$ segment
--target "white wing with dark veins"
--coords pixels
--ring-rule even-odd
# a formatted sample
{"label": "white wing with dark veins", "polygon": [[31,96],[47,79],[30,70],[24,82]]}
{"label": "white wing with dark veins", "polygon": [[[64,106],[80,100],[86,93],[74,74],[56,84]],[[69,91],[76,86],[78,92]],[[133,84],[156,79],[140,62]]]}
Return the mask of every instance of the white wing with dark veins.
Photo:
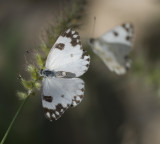
{"label": "white wing with dark veins", "polygon": [[46,65],[45,65],[47,69],[57,71],[62,71],[69,72],[73,73],[78,77],[85,73],[88,69],[90,62],[90,56],[86,55],[82,47],[79,34],[75,31],[71,29],[67,29],[69,30],[64,31],[59,37],[56,42],[53,46],[48,56],[46,61]]}
{"label": "white wing with dark veins", "polygon": [[130,68],[130,64],[131,60],[129,58],[129,54],[131,50],[132,44],[133,28],[131,24],[127,23],[116,27],[110,31],[101,36],[101,37],[94,40],[93,40],[91,44],[93,48],[94,53],[95,53],[102,59],[105,64],[109,69],[109,70],[114,72],[119,75],[124,74],[125,74],[128,69]]}

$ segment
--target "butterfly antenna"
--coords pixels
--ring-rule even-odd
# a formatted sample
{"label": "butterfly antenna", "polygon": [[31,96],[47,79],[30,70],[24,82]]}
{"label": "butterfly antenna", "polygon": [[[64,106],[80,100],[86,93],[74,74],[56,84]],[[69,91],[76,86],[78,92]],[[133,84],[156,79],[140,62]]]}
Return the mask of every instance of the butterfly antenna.
{"label": "butterfly antenna", "polygon": [[93,38],[95,35],[95,26],[96,20],[96,16],[94,16],[94,19],[92,32]]}
{"label": "butterfly antenna", "polygon": [[94,16],[93,28],[91,33],[92,33],[91,37],[89,41],[90,44],[93,44],[94,40],[95,35],[94,37],[95,33],[95,26],[96,20],[96,16]]}
{"label": "butterfly antenna", "polygon": [[27,55],[31,54],[31,51],[30,50],[26,50],[24,56],[26,64],[29,65],[29,63],[26,56]]}

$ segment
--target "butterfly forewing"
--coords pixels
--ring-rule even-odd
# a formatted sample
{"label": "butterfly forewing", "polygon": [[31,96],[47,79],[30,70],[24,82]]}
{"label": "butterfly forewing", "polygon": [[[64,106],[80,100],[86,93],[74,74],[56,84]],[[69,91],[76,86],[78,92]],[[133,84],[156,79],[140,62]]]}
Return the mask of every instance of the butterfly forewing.
{"label": "butterfly forewing", "polygon": [[133,30],[133,26],[131,24],[127,23],[126,24],[122,24],[122,25],[116,27],[110,31],[104,34],[101,38],[102,39],[108,43],[118,43],[130,46],[132,45],[131,41],[132,41]]}
{"label": "butterfly forewing", "polygon": [[71,106],[75,106],[80,103],[83,98],[84,94],[84,81],[78,78],[70,78],[72,79],[66,78],[56,78],[52,77],[54,78],[44,78],[43,81],[43,86],[42,99],[42,103],[44,110],[46,118],[52,121],[52,119],[54,119],[56,120],[61,117],[62,114]]}
{"label": "butterfly forewing", "polygon": [[130,67],[130,61],[129,56],[128,56],[131,50],[132,42],[133,28],[131,24],[127,23],[116,27],[110,31],[106,33],[101,37],[97,39],[94,40],[92,44],[93,48],[93,50],[103,61],[109,69],[109,70],[114,72],[117,74],[122,75],[120,74],[125,74],[126,72]]}
{"label": "butterfly forewing", "polygon": [[53,46],[48,56],[46,63],[46,68],[50,70],[58,71],[62,71],[74,73],[76,76],[77,77],[81,76],[82,74],[86,72],[89,66],[90,61],[90,57],[84,53],[84,51],[82,48],[79,33],[71,29],[67,29],[69,30],[64,31],[59,37],[56,42]]}

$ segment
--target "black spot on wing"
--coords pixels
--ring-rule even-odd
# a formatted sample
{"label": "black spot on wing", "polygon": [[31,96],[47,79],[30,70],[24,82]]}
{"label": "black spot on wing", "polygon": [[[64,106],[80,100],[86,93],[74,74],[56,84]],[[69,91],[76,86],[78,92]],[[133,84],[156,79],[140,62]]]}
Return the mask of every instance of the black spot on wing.
{"label": "black spot on wing", "polygon": [[[71,107],[73,107],[79,104],[82,100],[84,96],[85,95],[76,95],[78,96],[74,96],[74,99],[73,97]],[[78,98],[80,99],[77,99]]]}
{"label": "black spot on wing", "polygon": [[132,37],[131,39],[131,36],[126,36],[126,40],[128,41],[131,41]]}
{"label": "black spot on wing", "polygon": [[43,100],[47,101],[48,102],[52,102],[53,101],[53,97],[51,96],[43,96]]}
{"label": "black spot on wing", "polygon": [[129,27],[128,29],[127,24],[122,24],[122,26],[128,33],[129,31]]}
{"label": "black spot on wing", "polygon": [[114,36],[116,36],[117,38],[118,34],[116,31],[115,31],[113,31]]}
{"label": "black spot on wing", "polygon": [[128,32],[133,34],[134,28],[132,24],[130,23],[125,23],[127,24],[122,24],[122,27]]}
{"label": "black spot on wing", "polygon": [[54,119],[56,120],[60,118],[61,116],[67,109],[70,105],[68,103],[67,107],[63,107],[62,104],[57,104],[55,109],[49,109],[44,107],[44,113],[46,118],[51,121]]}
{"label": "black spot on wing", "polygon": [[[85,49],[84,51],[81,44],[80,37],[78,32],[71,29],[69,29],[65,31],[61,34],[62,37],[66,37],[71,39],[71,42],[70,42],[73,47],[76,47],[78,44],[80,46],[80,50],[83,50],[81,58],[82,59],[85,61],[87,61],[87,63],[83,65],[82,66],[83,71],[86,72],[88,69],[90,62],[90,56],[86,54],[86,53]],[[72,57],[75,56],[71,54],[70,56]],[[72,77],[74,76],[70,76],[70,72],[69,75],[69,77]],[[75,74],[74,77],[76,76]]]}
{"label": "black spot on wing", "polygon": [[73,107],[79,104],[82,100],[84,96],[84,88],[83,88],[79,90],[83,93],[82,94],[74,96],[72,100],[71,108],[72,107]]}
{"label": "black spot on wing", "polygon": [[82,59],[85,61],[87,61],[87,62],[84,66],[83,64],[83,69],[85,73],[88,69],[90,64],[90,57],[83,48],[83,52],[81,58]]}
{"label": "black spot on wing", "polygon": [[89,64],[86,64],[86,67],[89,67]]}
{"label": "black spot on wing", "polygon": [[71,38],[71,44],[73,47],[77,45],[81,45],[80,37],[78,32],[71,29],[68,29],[62,33],[61,32],[61,36]]}
{"label": "black spot on wing", "polygon": [[84,59],[85,56],[89,56],[83,48],[83,50],[82,57],[80,58]]}
{"label": "black spot on wing", "polygon": [[128,23],[129,24],[122,24],[122,27],[126,30],[128,35],[124,38],[128,41],[131,41],[132,39],[133,30],[133,26],[132,25]]}
{"label": "black spot on wing", "polygon": [[66,44],[61,43],[57,43],[56,45],[55,43],[55,48],[60,49],[58,50],[63,50],[65,45]]}

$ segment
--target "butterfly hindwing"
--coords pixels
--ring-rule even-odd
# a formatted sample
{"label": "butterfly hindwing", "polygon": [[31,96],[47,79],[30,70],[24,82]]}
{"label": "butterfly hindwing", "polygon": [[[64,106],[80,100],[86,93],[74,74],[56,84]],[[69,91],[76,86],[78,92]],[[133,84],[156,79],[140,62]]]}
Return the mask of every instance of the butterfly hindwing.
{"label": "butterfly hindwing", "polygon": [[127,23],[116,27],[110,31],[106,33],[101,37],[92,41],[93,50],[103,61],[109,69],[110,71],[114,71],[117,74],[122,75],[120,74],[125,74],[128,69],[129,69],[130,65],[130,61],[129,56],[128,56],[131,50],[132,42],[133,28],[131,24]]}
{"label": "butterfly hindwing", "polygon": [[46,118],[52,121],[52,119],[54,119],[56,120],[61,117],[62,114],[71,106],[75,106],[80,103],[83,98],[84,94],[84,81],[79,78],[53,78],[55,77],[50,78],[46,77],[47,78],[43,78],[42,84],[43,88],[42,97],[42,103],[44,110],[44,111]]}
{"label": "butterfly hindwing", "polygon": [[90,61],[90,57],[88,55],[87,56],[82,48],[79,33],[71,29],[67,29],[69,30],[64,31],[59,37],[56,42],[53,46],[48,56],[46,63],[46,68],[50,70],[58,71],[62,71],[74,73],[76,76],[77,77],[81,76],[82,74],[86,72],[89,66]]}

